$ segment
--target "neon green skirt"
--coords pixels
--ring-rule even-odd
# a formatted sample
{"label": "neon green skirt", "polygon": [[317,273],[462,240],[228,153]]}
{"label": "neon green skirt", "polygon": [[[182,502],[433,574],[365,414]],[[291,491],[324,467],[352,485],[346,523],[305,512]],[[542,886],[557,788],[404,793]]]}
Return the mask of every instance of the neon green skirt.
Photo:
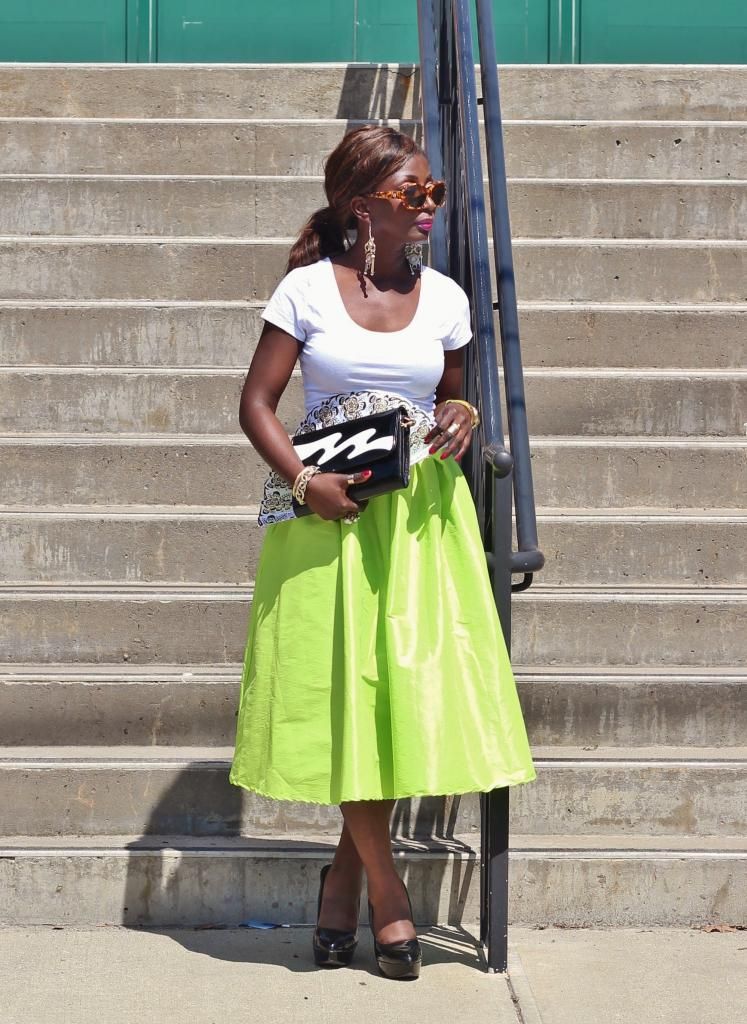
{"label": "neon green skirt", "polygon": [[536,776],[515,684],[493,598],[472,497],[459,463],[434,455],[412,466],[409,488],[371,499],[355,525],[312,516],[268,525],[259,560],[244,663],[231,783],[273,798],[327,804],[359,800],[479,792],[532,781]]}

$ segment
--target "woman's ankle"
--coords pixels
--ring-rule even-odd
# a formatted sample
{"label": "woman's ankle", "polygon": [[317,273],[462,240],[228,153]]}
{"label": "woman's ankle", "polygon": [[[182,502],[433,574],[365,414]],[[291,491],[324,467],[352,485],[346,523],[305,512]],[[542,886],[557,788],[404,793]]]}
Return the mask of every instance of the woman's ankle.
{"label": "woman's ankle", "polygon": [[342,929],[354,929],[357,925],[359,915],[362,884],[362,872],[356,872],[354,867],[350,869],[333,864],[325,878],[322,904],[319,921],[323,927]]}
{"label": "woman's ankle", "polygon": [[374,934],[378,941],[385,944],[406,941],[417,936],[411,916],[409,900],[402,880],[394,873],[391,878],[378,880],[373,885],[369,882],[368,894],[372,910],[372,923]]}
{"label": "woman's ankle", "polygon": [[362,889],[363,879],[363,865],[334,859],[328,873],[328,884],[331,880],[333,888],[356,890],[359,896]]}
{"label": "woman's ankle", "polygon": [[370,901],[374,906],[379,902],[390,903],[394,900],[403,900],[407,906],[407,898],[402,880],[392,864],[390,871],[385,867],[375,872],[367,872],[367,888]]}

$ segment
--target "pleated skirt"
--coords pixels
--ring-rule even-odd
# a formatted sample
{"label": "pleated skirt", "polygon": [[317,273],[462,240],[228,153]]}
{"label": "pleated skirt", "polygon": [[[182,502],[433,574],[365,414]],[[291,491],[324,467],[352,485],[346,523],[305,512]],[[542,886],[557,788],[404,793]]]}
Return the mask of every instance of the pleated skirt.
{"label": "pleated skirt", "polygon": [[536,777],[518,695],[492,593],[473,500],[460,465],[436,454],[412,466],[409,487],[370,500],[356,524],[323,520],[314,515],[268,525],[261,550],[249,620],[230,782],[271,798],[325,804],[362,800],[479,792],[529,782]]}

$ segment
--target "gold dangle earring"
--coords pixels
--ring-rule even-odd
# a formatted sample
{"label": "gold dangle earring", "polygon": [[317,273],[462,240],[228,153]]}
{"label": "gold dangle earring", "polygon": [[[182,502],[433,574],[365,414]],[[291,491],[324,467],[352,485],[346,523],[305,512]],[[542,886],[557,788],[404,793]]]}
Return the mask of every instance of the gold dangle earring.
{"label": "gold dangle earring", "polygon": [[375,261],[376,247],[373,235],[371,222],[369,219],[369,237],[365,244],[364,248],[365,256],[364,275],[368,276],[372,278],[375,271]]}

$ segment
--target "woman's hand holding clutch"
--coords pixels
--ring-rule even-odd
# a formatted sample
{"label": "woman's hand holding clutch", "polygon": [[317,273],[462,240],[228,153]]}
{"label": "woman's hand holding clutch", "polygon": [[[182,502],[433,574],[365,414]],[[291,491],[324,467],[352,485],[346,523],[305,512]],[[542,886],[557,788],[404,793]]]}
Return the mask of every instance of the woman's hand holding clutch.
{"label": "woman's hand holding clutch", "polygon": [[347,487],[366,481],[371,475],[370,469],[349,475],[334,473],[318,473],[309,480],[306,490],[305,501],[311,510],[323,519],[330,520],[340,519],[351,513],[357,513],[361,507],[347,495]]}

